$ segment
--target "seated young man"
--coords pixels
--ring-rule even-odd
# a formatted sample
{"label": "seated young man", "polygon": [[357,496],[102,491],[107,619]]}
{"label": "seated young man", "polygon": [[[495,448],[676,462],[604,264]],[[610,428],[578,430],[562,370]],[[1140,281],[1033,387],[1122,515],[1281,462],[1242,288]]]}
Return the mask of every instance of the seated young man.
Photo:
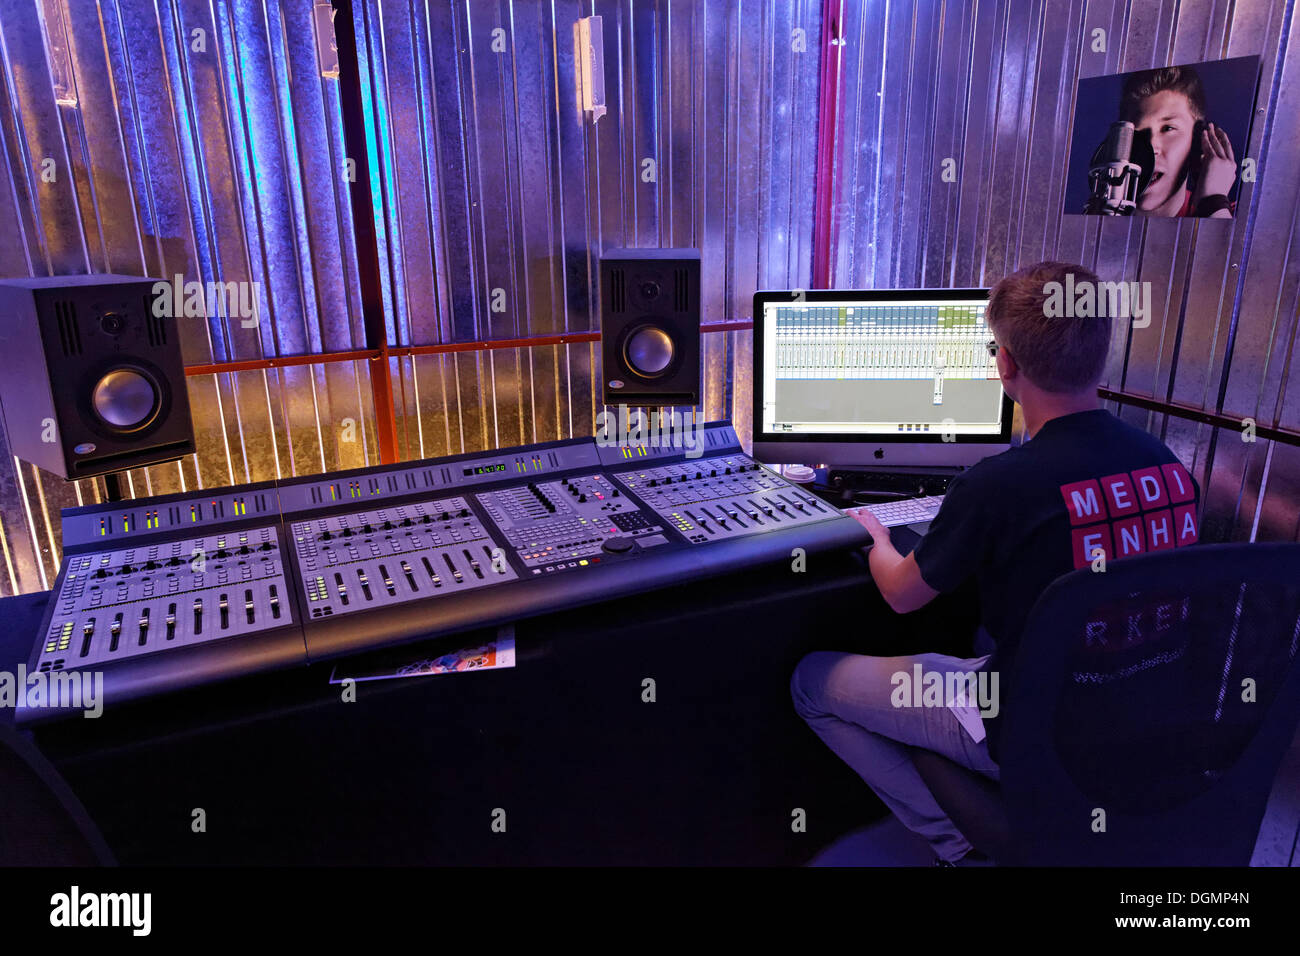
{"label": "seated young man", "polygon": [[1051,582],[1069,571],[1144,552],[1195,543],[1198,487],[1174,454],[1156,437],[1123,422],[1099,406],[1097,388],[1108,356],[1112,319],[1059,317],[1061,310],[1044,308],[1056,282],[1058,293],[1072,272],[1074,290],[1098,278],[1082,266],[1045,261],[1002,279],[991,291],[987,312],[999,376],[1008,395],[1022,407],[1026,438],[1022,445],[981,461],[954,480],[925,537],[906,558],[893,547],[888,531],[865,509],[857,516],[874,538],[868,564],[879,590],[894,611],[905,615],[974,577],[981,604],[976,658],[964,660],[937,654],[884,658],[836,652],[812,652],[800,662],[790,682],[795,709],[828,746],[855,770],[907,827],[928,840],[940,865],[960,862],[973,849],[932,797],[910,759],[909,746],[926,748],[996,779],[997,701],[950,700],[928,707],[919,691],[898,691],[921,675],[986,671],[999,677],[985,683],[1005,702],[1017,646],[1031,606]]}

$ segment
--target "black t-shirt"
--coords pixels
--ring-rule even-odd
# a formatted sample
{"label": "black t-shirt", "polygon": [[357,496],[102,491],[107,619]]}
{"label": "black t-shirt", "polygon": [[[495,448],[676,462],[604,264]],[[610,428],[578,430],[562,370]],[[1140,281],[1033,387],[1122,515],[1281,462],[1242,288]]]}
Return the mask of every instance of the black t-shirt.
{"label": "black t-shirt", "polygon": [[[913,554],[925,582],[939,592],[949,592],[974,576],[981,603],[981,624],[995,645],[985,670],[998,670],[1000,698],[1005,702],[1014,658],[1029,611],[1048,585],[1066,572],[1092,564],[1099,547],[1108,562],[1139,553],[1189,545],[1198,541],[1197,509],[1199,489],[1188,471],[1159,439],[1116,418],[1106,410],[1097,409],[1062,416],[1045,422],[1031,441],[975,464],[950,484],[944,502]],[[996,752],[997,719],[985,720],[991,752]]]}

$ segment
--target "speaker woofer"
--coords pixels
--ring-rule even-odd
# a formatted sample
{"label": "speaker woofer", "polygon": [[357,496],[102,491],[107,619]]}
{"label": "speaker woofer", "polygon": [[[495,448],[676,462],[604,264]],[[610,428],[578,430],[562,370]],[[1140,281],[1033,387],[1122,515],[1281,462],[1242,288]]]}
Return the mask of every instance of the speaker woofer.
{"label": "speaker woofer", "polygon": [[628,336],[624,349],[624,358],[629,369],[645,378],[654,378],[663,374],[672,364],[676,353],[673,340],[662,328],[646,325],[635,330]]}
{"label": "speaker woofer", "polygon": [[111,369],[101,376],[92,389],[91,408],[104,425],[118,432],[131,432],[147,427],[156,417],[161,405],[161,393],[154,378],[142,369],[129,367]]}

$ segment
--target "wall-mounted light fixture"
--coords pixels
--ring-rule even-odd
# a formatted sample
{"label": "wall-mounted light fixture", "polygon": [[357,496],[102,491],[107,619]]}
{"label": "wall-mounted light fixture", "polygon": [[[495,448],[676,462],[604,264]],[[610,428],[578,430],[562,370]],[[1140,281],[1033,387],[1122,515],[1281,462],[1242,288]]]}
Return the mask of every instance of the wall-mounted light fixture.
{"label": "wall-mounted light fixture", "polygon": [[330,2],[317,2],[313,8],[313,17],[315,30],[317,55],[321,76],[325,78],[339,79],[339,60],[337,42],[333,23],[336,12]]}
{"label": "wall-mounted light fixture", "polygon": [[575,72],[579,109],[590,117],[593,123],[606,113],[605,99],[602,16],[593,16],[580,19],[574,24],[575,56]]}
{"label": "wall-mounted light fixture", "polygon": [[46,47],[54,95],[57,105],[78,108],[78,99],[66,22],[67,17],[63,0],[41,0],[38,6]]}

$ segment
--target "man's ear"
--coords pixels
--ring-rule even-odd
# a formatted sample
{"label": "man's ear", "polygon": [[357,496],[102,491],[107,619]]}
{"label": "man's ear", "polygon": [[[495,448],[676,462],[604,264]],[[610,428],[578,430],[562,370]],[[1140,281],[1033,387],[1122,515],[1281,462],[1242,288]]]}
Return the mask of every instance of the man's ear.
{"label": "man's ear", "polygon": [[996,363],[1002,385],[1005,392],[1013,401],[1019,401],[1019,390],[1018,386],[1020,380],[1018,367],[1013,357],[1005,348],[1000,348],[996,358]]}
{"label": "man's ear", "polygon": [[1004,380],[1014,379],[1018,371],[1018,367],[1010,352],[1004,346],[997,351],[996,362],[1000,377]]}

